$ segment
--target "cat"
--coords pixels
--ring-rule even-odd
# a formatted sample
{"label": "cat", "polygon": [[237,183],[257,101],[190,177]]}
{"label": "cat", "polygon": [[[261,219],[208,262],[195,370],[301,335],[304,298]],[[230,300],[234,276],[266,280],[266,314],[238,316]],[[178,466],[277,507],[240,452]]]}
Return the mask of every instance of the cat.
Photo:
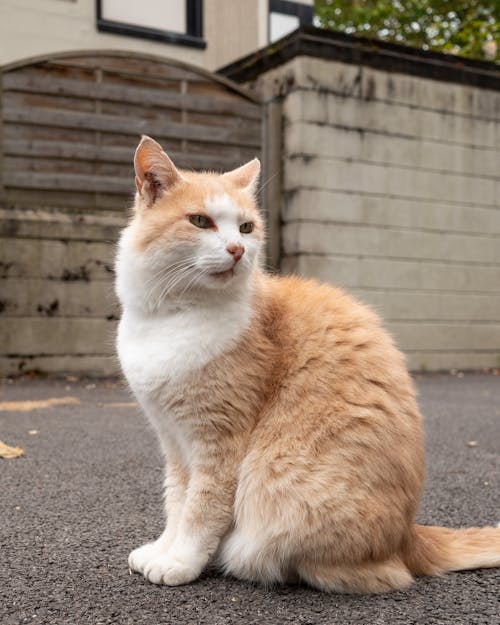
{"label": "cat", "polygon": [[117,349],[124,376],[158,434],[166,460],[166,528],[158,539],[130,552],[129,567],[155,584],[178,585],[195,581],[209,563],[240,579],[270,584],[298,581],[329,592],[377,593],[409,587],[415,575],[438,575],[445,571],[500,566],[500,528],[454,530],[413,524],[424,478],[422,428],[414,388],[401,354],[373,311],[338,289],[302,278],[269,276],[260,267],[265,228],[254,199],[261,163],[256,159],[226,174],[179,171],[157,142],[143,136],[134,158],[137,191],[133,216],[121,235],[116,259],[116,289],[123,311],[117,335]]}

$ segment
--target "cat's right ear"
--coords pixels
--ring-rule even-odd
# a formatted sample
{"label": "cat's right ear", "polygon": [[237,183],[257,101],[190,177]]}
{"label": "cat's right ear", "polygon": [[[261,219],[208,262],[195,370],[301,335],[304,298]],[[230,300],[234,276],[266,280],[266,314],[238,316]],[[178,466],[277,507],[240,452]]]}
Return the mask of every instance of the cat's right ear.
{"label": "cat's right ear", "polygon": [[134,158],[135,178],[135,183],[139,194],[148,207],[152,206],[162,194],[162,193],[171,188],[183,179],[178,170],[159,144],[151,138],[147,136],[142,136],[141,140],[136,150]]}

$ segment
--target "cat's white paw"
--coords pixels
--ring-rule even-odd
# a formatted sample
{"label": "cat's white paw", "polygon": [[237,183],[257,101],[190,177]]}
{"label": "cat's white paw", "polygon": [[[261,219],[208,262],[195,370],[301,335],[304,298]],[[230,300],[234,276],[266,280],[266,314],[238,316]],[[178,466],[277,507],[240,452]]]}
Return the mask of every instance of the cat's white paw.
{"label": "cat's white paw", "polygon": [[133,550],[130,554],[128,559],[128,563],[130,570],[136,572],[144,574],[145,569],[148,564],[155,559],[165,555],[167,551],[166,547],[158,541],[153,541],[155,542],[148,543],[140,547]]}
{"label": "cat's white paw", "polygon": [[158,584],[163,584],[171,586],[175,586],[189,583],[198,578],[201,573],[202,567],[197,563],[183,560],[167,555],[160,555],[149,561],[144,570],[144,575],[151,583]]}

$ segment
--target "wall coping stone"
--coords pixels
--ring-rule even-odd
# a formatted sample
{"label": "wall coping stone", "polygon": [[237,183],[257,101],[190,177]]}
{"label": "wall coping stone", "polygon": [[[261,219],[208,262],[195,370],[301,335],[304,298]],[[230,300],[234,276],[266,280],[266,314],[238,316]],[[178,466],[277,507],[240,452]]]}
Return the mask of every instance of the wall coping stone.
{"label": "wall coping stone", "polygon": [[392,43],[342,33],[304,25],[289,35],[218,70],[220,75],[240,83],[246,83],[298,56],[308,56],[375,68],[391,72],[400,73],[441,81],[500,91],[500,65],[490,62],[474,60],[454,55],[424,50]]}

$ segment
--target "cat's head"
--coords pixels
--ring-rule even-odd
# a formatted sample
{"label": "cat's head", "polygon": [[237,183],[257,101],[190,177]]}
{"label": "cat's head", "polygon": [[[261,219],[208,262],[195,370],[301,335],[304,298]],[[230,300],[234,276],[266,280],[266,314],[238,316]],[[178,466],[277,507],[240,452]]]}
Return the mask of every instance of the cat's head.
{"label": "cat's head", "polygon": [[255,201],[256,184],[260,173],[260,164],[257,158],[236,169],[223,174],[190,172],[178,169],[156,141],[148,137],[143,137],[136,151],[134,161],[137,190],[133,218],[122,239],[120,256],[132,255],[153,282],[151,291],[154,297],[167,297],[199,290],[224,289],[245,281],[256,267],[263,239],[263,225]]}

